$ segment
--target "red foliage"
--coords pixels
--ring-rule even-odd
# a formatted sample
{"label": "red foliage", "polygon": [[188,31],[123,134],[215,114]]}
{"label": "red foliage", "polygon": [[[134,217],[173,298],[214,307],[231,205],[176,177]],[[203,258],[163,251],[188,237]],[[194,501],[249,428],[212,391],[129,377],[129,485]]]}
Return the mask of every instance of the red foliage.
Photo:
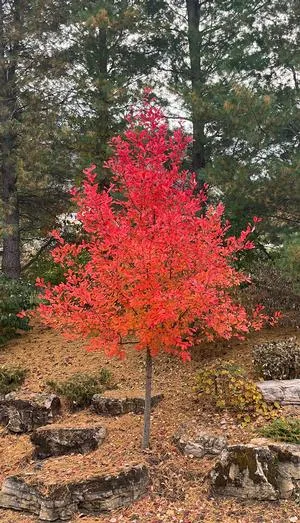
{"label": "red foliage", "polygon": [[[47,287],[40,280],[38,284],[45,287],[43,297],[46,301],[38,307],[43,321],[53,327],[61,328],[67,337],[88,339],[88,349],[102,349],[109,355],[125,356],[121,341],[124,337],[134,333],[138,339],[135,349],[140,350],[149,347],[153,356],[161,350],[179,355],[183,360],[189,359],[189,349],[194,340],[193,322],[197,317],[197,330],[208,339],[219,336],[227,339],[235,335],[241,336],[252,327],[259,329],[268,319],[261,309],[257,309],[251,319],[243,307],[232,300],[231,290],[249,278],[235,269],[232,264],[238,251],[254,248],[249,236],[254,229],[252,224],[238,237],[228,236],[229,224],[223,220],[224,208],[220,203],[217,207],[207,206],[205,192],[196,195],[194,191],[196,184],[194,174],[180,168],[190,139],[180,129],[170,132],[161,109],[146,100],[142,108],[134,112],[128,119],[128,127],[123,136],[118,136],[111,141],[116,152],[105,166],[114,174],[110,189],[99,193],[94,166],[85,171],[86,178],[81,189],[71,191],[79,210],[77,215],[88,239],[79,244],[68,244],[55,232],[58,245],[52,252],[54,260],[65,267],[65,283]],[[84,250],[88,259],[86,264],[79,264],[78,256]],[[115,193],[123,194],[123,199],[116,199]]]}

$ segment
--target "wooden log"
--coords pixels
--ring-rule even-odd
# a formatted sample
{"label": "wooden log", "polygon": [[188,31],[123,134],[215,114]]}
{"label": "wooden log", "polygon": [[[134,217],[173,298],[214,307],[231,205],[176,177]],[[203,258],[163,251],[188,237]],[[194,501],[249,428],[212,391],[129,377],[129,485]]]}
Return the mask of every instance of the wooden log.
{"label": "wooden log", "polygon": [[277,402],[283,405],[300,405],[300,379],[294,379],[292,380],[274,380],[259,382],[256,384],[263,396],[265,401],[269,403]]}

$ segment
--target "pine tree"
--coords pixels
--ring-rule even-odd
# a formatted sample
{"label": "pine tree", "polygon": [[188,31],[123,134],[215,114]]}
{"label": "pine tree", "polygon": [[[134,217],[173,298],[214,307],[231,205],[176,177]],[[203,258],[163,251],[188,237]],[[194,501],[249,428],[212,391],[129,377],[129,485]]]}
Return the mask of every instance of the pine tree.
{"label": "pine tree", "polygon": [[62,172],[61,161],[65,154],[62,150],[61,116],[60,111],[63,93],[59,92],[56,84],[57,76],[63,72],[63,63],[57,38],[61,25],[68,17],[67,2],[44,0],[0,0],[0,136],[1,232],[3,238],[2,255],[2,272],[10,278],[19,278],[21,270],[21,258],[22,242],[41,237],[41,230],[55,218],[61,200]]}
{"label": "pine tree", "polygon": [[82,2],[72,1],[72,11],[73,23],[72,36],[73,44],[70,50],[72,58],[72,71],[71,75],[74,86],[73,114],[71,118],[75,136],[74,153],[77,157],[80,167],[85,167],[93,161],[99,166],[98,171],[103,185],[108,183],[109,173],[102,169],[102,164],[109,154],[108,141],[114,134],[122,129],[124,112],[146,83],[150,82],[153,68],[157,66],[164,51],[162,44],[153,28],[161,12],[161,8],[152,10],[149,1],[118,0],[113,2],[107,0],[90,0],[82,6]]}
{"label": "pine tree", "polygon": [[[180,95],[192,125],[194,140],[191,153],[191,164],[197,173],[199,186],[206,180],[216,187],[215,193],[226,202],[228,213],[238,227],[242,226],[248,212],[265,216],[265,231],[274,239],[282,227],[293,229],[299,222],[299,201],[297,195],[299,191],[299,111],[296,106],[299,95],[299,6],[296,0],[283,1],[275,0],[269,2],[257,1],[253,3],[215,0],[211,3],[198,0],[177,0],[178,13],[169,30],[170,88]],[[286,195],[280,202],[279,193]]]}

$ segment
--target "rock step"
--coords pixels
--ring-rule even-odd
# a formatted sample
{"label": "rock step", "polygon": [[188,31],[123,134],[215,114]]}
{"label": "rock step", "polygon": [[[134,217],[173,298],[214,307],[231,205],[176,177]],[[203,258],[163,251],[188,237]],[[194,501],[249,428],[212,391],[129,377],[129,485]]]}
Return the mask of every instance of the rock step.
{"label": "rock step", "polygon": [[8,430],[13,433],[25,433],[30,432],[36,428],[53,422],[54,419],[60,414],[61,408],[61,403],[59,397],[53,394],[30,394],[21,396],[14,393],[11,393],[0,397],[0,424],[5,425]]}
{"label": "rock step", "polygon": [[288,499],[293,497],[298,498],[300,491],[300,445],[294,445],[282,443],[271,443],[267,445],[251,444],[239,444],[230,446],[223,451],[211,474],[212,491],[216,494],[246,499],[269,500]]}
{"label": "rock step", "polygon": [[300,379],[293,379],[291,380],[272,380],[260,382],[256,384],[263,396],[266,402],[271,403],[278,402],[284,405],[300,405]]}
{"label": "rock step", "polygon": [[58,456],[76,453],[86,453],[97,449],[104,441],[106,434],[106,429],[101,426],[78,427],[80,428],[70,427],[52,427],[40,428],[34,431],[30,437],[31,441],[35,447],[33,457],[39,459],[44,459],[53,456]]}
{"label": "rock step", "polygon": [[227,439],[222,436],[218,436],[205,432],[200,431],[195,434],[191,436],[188,431],[186,433],[183,427],[174,435],[173,440],[178,449],[184,454],[190,456],[201,458],[206,455],[211,456],[215,456],[220,454],[227,446]]}
{"label": "rock step", "polygon": [[[136,397],[128,398],[130,397],[120,398],[110,398],[99,394],[95,394],[92,399],[91,407],[94,412],[101,415],[112,416],[116,416],[125,414],[129,413],[140,414],[144,414],[145,404],[145,399],[142,397]],[[163,398],[163,394],[153,395],[151,399],[151,405],[153,409]]]}
{"label": "rock step", "polygon": [[140,497],[146,492],[149,481],[148,470],[145,465],[140,464],[124,469],[117,474],[96,476],[78,482],[74,481],[64,484],[52,485],[47,495],[42,493],[38,486],[26,481],[26,476],[11,476],[5,479],[0,494],[0,507],[27,512],[37,515],[41,521],[68,521],[78,512],[85,515],[92,515],[113,510],[131,503]]}

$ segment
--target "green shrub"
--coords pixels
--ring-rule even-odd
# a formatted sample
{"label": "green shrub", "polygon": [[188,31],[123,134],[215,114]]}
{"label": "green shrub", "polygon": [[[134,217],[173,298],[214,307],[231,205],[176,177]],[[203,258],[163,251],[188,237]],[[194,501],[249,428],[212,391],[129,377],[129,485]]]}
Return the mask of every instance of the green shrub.
{"label": "green shrub", "polygon": [[283,273],[286,277],[292,281],[295,292],[300,293],[300,237],[299,233],[290,238],[285,242],[280,250],[279,250],[275,259],[275,263]]}
{"label": "green shrub", "polygon": [[42,277],[46,283],[51,283],[52,285],[56,285],[64,281],[64,271],[62,267],[54,262],[52,257],[49,251],[44,251],[26,270],[26,277],[34,284],[37,278],[38,277]]}
{"label": "green shrub", "polygon": [[[65,268],[60,264],[54,262],[51,252],[57,242],[53,239],[53,240],[44,252],[41,253],[25,270],[26,278],[35,284],[37,277],[42,277],[46,283],[50,283],[53,286],[65,281]],[[83,239],[82,232],[78,224],[69,224],[68,227],[64,226],[61,232],[64,240],[71,243],[75,243],[79,242]],[[72,267],[72,271],[76,269],[76,265],[79,267],[85,266],[90,257],[88,251],[84,250],[79,253],[78,256],[72,258],[75,263]]]}
{"label": "green shrub", "polygon": [[111,379],[111,374],[109,370],[102,368],[99,374],[93,375],[82,373],[76,373],[65,381],[64,382],[48,381],[47,384],[52,391],[65,397],[71,408],[83,408],[90,405],[94,394],[102,393],[106,388],[112,388]]}
{"label": "green shrub", "polygon": [[266,437],[276,440],[282,441],[290,443],[300,444],[300,419],[286,418],[279,418],[274,420],[266,426],[261,429],[260,433]]}
{"label": "green shrub", "polygon": [[274,407],[266,404],[261,393],[254,382],[247,378],[243,369],[231,361],[223,362],[218,360],[213,366],[206,368],[199,372],[196,378],[196,390],[206,401],[212,403],[217,409],[226,409],[231,410],[237,414],[237,416],[245,422],[251,421],[251,418],[259,416],[272,417],[275,413]]}
{"label": "green shrub", "polygon": [[287,275],[271,260],[261,260],[254,263],[249,269],[249,273],[251,277],[251,284],[245,284],[240,287],[238,295],[241,299],[243,304],[249,312],[259,303],[263,305],[267,313],[272,315],[277,310],[282,311],[283,315],[279,322],[280,326],[297,327],[299,323],[300,293],[295,290],[294,282],[292,278]]}
{"label": "green shrub", "polygon": [[21,311],[33,308],[37,303],[36,291],[33,285],[25,281],[8,279],[0,276],[0,344],[4,343],[9,339],[17,335],[19,330],[29,330],[29,322],[28,318],[21,318],[16,315]]}
{"label": "green shrub", "polygon": [[253,360],[255,369],[258,375],[267,380],[286,379],[293,379],[300,378],[300,347],[295,338],[263,343],[255,346],[253,350]]}
{"label": "green shrub", "polygon": [[26,370],[21,368],[8,367],[0,366],[0,394],[7,394],[15,390],[21,386],[24,381],[26,374]]}

